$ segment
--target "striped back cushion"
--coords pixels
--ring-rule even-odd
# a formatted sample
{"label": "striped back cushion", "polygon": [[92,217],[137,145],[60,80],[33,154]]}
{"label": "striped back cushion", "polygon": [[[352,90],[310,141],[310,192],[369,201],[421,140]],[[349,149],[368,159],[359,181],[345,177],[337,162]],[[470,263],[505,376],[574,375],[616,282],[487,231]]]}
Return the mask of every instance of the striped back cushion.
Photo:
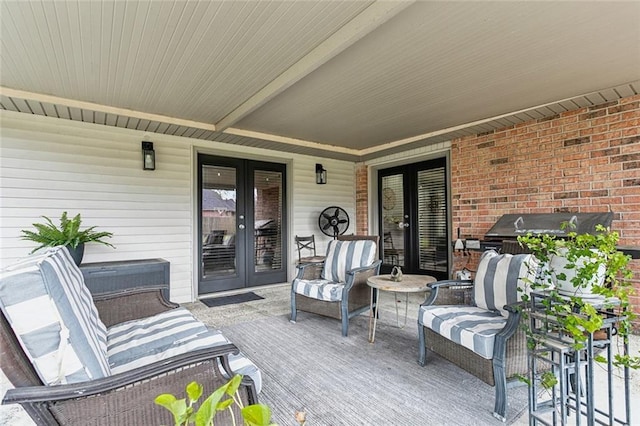
{"label": "striped back cushion", "polygon": [[[97,312],[89,294],[89,304],[80,286],[84,287],[81,272],[73,262],[66,248],[57,248],[40,255],[32,256],[3,270],[0,276],[0,307],[10,323],[17,338],[43,382],[48,385],[79,382],[107,376],[110,372],[106,356],[106,328],[97,317]],[[69,307],[77,302],[80,306]]]}
{"label": "striped back cushion", "polygon": [[345,282],[346,278],[346,272],[352,269],[371,265],[376,258],[376,245],[374,241],[368,240],[362,240],[344,241],[332,240],[327,249],[324,265],[321,276],[323,279],[335,282]]}
{"label": "striped back cushion", "polygon": [[503,316],[508,316],[507,311],[503,309],[504,305],[514,303],[520,300],[522,293],[517,288],[523,289],[527,287],[524,277],[532,277],[536,274],[531,265],[533,259],[532,255],[522,254],[517,255],[505,254],[499,254],[494,251],[485,251],[481,257],[474,281],[474,293],[475,303],[478,307],[499,312]]}
{"label": "striped back cushion", "polygon": [[48,291],[61,314],[61,318],[69,329],[72,340],[79,343],[78,348],[81,358],[94,378],[108,376],[110,371],[107,359],[107,328],[100,319],[91,294],[85,284],[83,276],[81,271],[74,261],[66,247],[59,246],[54,249],[49,254],[40,264],[40,269]]}

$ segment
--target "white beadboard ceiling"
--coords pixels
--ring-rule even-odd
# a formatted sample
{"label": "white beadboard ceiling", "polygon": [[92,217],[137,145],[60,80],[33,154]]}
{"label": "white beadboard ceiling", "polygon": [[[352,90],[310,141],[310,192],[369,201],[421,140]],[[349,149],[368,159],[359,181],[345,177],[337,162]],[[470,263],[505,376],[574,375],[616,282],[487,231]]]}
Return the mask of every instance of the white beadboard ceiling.
{"label": "white beadboard ceiling", "polygon": [[487,132],[499,128],[640,93],[640,1],[613,2],[353,1],[18,1],[0,1],[1,44],[0,55],[0,109],[203,139],[342,159],[361,160],[469,134]]}

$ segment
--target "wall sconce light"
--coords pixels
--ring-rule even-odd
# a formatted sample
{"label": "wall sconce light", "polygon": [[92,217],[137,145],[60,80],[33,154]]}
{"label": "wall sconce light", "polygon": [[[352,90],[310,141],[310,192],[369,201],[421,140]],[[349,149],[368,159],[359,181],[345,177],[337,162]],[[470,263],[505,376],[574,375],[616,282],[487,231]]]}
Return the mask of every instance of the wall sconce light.
{"label": "wall sconce light", "polygon": [[326,169],[323,168],[322,164],[316,163],[316,183],[319,184],[326,184],[327,182],[327,173]]}
{"label": "wall sconce light", "polygon": [[143,166],[143,170],[155,170],[155,152],[153,148],[153,142],[148,142],[142,141]]}

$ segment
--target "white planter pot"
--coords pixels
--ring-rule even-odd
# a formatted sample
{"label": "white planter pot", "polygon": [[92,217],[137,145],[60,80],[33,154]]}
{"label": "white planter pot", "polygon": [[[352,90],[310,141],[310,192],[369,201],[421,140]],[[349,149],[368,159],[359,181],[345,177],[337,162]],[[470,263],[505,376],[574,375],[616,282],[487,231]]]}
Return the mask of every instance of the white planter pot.
{"label": "white planter pot", "polygon": [[[597,271],[592,278],[583,286],[577,288],[573,285],[572,280],[576,275],[576,271],[584,267],[587,262],[593,262],[592,258],[586,257],[579,258],[575,263],[575,268],[567,269],[566,266],[568,262],[563,253],[566,253],[566,249],[561,249],[559,255],[552,256],[549,263],[549,267],[552,273],[552,280],[558,292],[563,295],[570,296],[574,296],[584,298],[598,298],[602,296],[592,293],[592,289],[594,285],[601,285],[604,283],[606,270],[605,265],[600,265]],[[558,275],[565,274],[566,278],[565,280],[558,279]],[[595,249],[592,252],[597,253]]]}

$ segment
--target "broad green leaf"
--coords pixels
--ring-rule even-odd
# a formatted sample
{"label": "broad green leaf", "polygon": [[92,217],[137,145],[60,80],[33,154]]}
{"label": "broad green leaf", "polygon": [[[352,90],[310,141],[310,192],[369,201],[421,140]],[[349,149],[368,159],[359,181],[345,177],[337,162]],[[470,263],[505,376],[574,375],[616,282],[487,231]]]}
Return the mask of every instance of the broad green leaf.
{"label": "broad green leaf", "polygon": [[192,402],[196,402],[202,395],[203,391],[203,386],[194,381],[193,381],[186,386],[186,391],[187,395]]}
{"label": "broad green leaf", "polygon": [[156,404],[161,406],[165,408],[171,412],[174,418],[174,423],[177,425],[183,424],[185,422],[188,415],[187,410],[186,400],[184,399],[178,400],[174,395],[168,394],[161,394],[156,397],[154,401]]}
{"label": "broad green leaf", "polygon": [[195,426],[209,426],[213,424],[213,420],[215,413],[212,403],[210,398],[207,398],[201,405],[196,413],[195,418]]}
{"label": "broad green leaf", "polygon": [[271,425],[271,412],[270,408],[266,405],[262,404],[254,404],[243,408],[241,411],[242,416],[246,423],[250,426],[267,426]]}
{"label": "broad green leaf", "polygon": [[168,409],[170,409],[171,405],[176,401],[176,397],[174,395],[170,394],[161,394],[156,397],[154,401],[156,404],[164,407]]}
{"label": "broad green leaf", "polygon": [[217,409],[221,399],[224,397],[228,384],[225,384],[217,389],[207,398],[203,402],[196,414],[196,426],[207,426],[213,423],[213,418]]}
{"label": "broad green leaf", "polygon": [[232,399],[228,399],[218,402],[216,409],[218,411],[223,411],[230,407],[234,402],[234,400]]}
{"label": "broad green leaf", "polygon": [[240,385],[241,381],[243,377],[242,375],[235,375],[228,383],[228,388],[226,392],[229,396],[234,396],[237,391]]}

